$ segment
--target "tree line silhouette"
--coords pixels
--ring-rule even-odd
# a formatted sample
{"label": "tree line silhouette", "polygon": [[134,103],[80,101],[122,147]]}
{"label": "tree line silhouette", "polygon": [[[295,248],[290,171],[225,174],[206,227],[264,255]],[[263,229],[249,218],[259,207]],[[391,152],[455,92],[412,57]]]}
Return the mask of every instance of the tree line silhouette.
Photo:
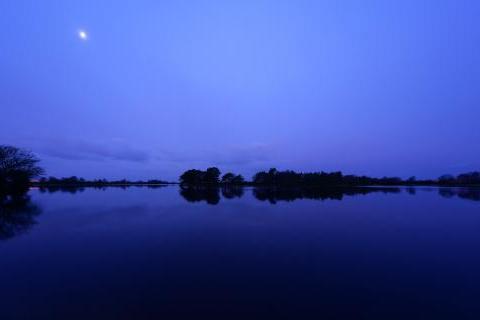
{"label": "tree line silhouette", "polygon": [[67,187],[71,186],[80,187],[93,187],[116,186],[145,185],[165,185],[170,183],[165,181],[156,179],[149,180],[145,180],[130,181],[125,179],[121,180],[107,181],[109,180],[103,179],[87,180],[83,178],[79,178],[75,176],[71,177],[61,178],[51,177],[47,178],[43,177],[37,181],[32,183],[33,186],[44,187],[51,187],[60,186]]}
{"label": "tree line silhouette", "polygon": [[[290,170],[280,171],[274,168],[264,171],[257,172],[250,181],[246,181],[242,175],[228,172],[222,176],[220,170],[214,166],[205,170],[191,169],[184,172],[179,178],[180,185],[183,187],[207,185],[240,186],[244,185],[263,186],[294,186],[313,187],[342,186],[346,187],[357,186],[388,186],[405,185],[409,186],[424,185],[457,186],[469,186],[480,185],[480,172],[474,172],[464,173],[457,176],[449,175],[443,175],[437,179],[425,180],[417,180],[414,176],[405,180],[398,177],[390,177],[376,178],[365,176],[345,175],[341,172],[297,172]],[[143,185],[163,185],[169,183],[161,180],[133,181],[123,180],[109,181],[104,179],[88,180],[74,176],[60,179],[52,177],[48,178],[43,177],[39,180],[35,180],[43,175],[44,171],[38,164],[39,160],[33,153],[11,146],[0,145],[0,194],[19,194],[27,192],[30,186],[47,187],[97,187]]]}
{"label": "tree line silhouette", "polygon": [[438,184],[443,185],[480,185],[480,172],[470,172],[468,173],[464,173],[457,176],[456,177],[452,175],[442,175],[438,180]]}
{"label": "tree line silhouette", "polygon": [[217,167],[212,167],[204,171],[196,169],[191,169],[186,171],[180,176],[179,181],[182,186],[215,185],[242,185],[265,186],[305,186],[309,187],[340,186],[348,187],[355,186],[398,186],[403,185],[407,186],[426,185],[448,185],[452,186],[457,185],[465,186],[472,185],[480,185],[480,172],[473,172],[461,174],[455,177],[451,175],[444,175],[436,179],[432,179],[418,180],[413,176],[407,179],[403,179],[398,177],[387,177],[377,178],[365,176],[349,175],[344,175],[341,171],[333,172],[314,172],[300,173],[290,170],[280,171],[275,168],[264,171],[257,172],[253,177],[251,181],[245,181],[243,176],[234,174],[230,172],[225,174],[220,180],[221,171]]}
{"label": "tree line silhouette", "polygon": [[253,185],[296,186],[343,186],[376,185],[398,185],[403,183],[402,179],[395,177],[373,178],[365,176],[345,175],[340,171],[328,173],[326,172],[299,173],[291,170],[279,171],[272,167],[269,171],[262,171],[255,174],[252,180]]}

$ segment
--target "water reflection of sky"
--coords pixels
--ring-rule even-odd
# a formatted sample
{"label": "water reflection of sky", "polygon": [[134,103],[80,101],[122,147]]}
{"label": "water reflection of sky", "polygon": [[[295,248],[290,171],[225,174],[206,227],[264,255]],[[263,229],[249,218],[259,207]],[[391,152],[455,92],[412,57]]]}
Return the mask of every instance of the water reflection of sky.
{"label": "water reflection of sky", "polygon": [[89,189],[76,193],[31,191],[31,203],[42,212],[31,217],[35,221],[29,230],[0,243],[0,273],[2,313],[9,319],[86,319],[142,319],[207,314],[213,317],[281,315],[291,317],[312,314],[329,318],[408,319],[424,318],[447,319],[471,319],[480,314],[477,298],[480,293],[480,258],[475,254],[480,240],[478,202],[466,200],[464,189],[417,188],[415,192],[402,188],[394,192],[383,191],[346,195],[339,199],[283,201],[258,201],[252,188],[246,188],[240,197],[225,198],[221,189],[219,205],[209,205],[206,200],[187,202],[176,186],[157,189],[140,188],[95,190]]}

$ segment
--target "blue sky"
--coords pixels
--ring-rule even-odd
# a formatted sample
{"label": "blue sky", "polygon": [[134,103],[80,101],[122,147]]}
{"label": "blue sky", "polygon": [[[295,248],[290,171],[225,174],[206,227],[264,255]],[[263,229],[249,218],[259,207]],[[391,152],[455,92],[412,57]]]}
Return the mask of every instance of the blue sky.
{"label": "blue sky", "polygon": [[[159,1],[147,0],[125,1],[33,1],[18,0],[0,2],[0,26],[2,33],[0,52],[0,105],[1,111],[0,142],[30,149],[39,155],[49,175],[118,178],[156,178],[175,179],[184,169],[217,165],[222,171],[234,170],[248,177],[256,171],[274,166],[280,169],[340,171],[378,176],[388,175],[428,177],[480,169],[480,25],[480,3],[476,1],[431,0],[419,1],[283,1],[279,0],[207,1]],[[79,29],[88,31],[89,39],[83,42],[78,36]]]}

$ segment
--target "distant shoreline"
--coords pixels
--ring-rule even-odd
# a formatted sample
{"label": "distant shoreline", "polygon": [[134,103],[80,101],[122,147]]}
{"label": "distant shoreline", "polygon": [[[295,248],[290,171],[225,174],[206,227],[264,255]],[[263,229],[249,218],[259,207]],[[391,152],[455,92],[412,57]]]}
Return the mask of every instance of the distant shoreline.
{"label": "distant shoreline", "polygon": [[30,184],[30,188],[58,188],[105,187],[121,187],[150,186],[154,187],[159,186],[179,186],[183,188],[222,188],[226,187],[231,188],[246,187],[269,188],[346,188],[365,188],[388,187],[443,187],[448,188],[457,187],[480,188],[480,184],[475,185],[467,184],[453,184],[449,185],[441,184],[406,184],[384,185],[319,185],[269,185],[246,183],[239,185],[221,184],[223,183],[215,184],[191,184],[187,185],[176,182],[154,183],[93,183],[63,184],[59,183],[55,184],[45,183],[37,183],[35,182]]}
{"label": "distant shoreline", "polygon": [[141,186],[161,186],[178,185],[178,183],[170,182],[166,183],[105,183],[101,184],[95,183],[89,183],[81,184],[83,183],[75,184],[52,184],[46,183],[48,184],[36,183],[32,183],[31,182],[30,187],[42,188],[43,187],[47,188],[48,187],[118,187]]}

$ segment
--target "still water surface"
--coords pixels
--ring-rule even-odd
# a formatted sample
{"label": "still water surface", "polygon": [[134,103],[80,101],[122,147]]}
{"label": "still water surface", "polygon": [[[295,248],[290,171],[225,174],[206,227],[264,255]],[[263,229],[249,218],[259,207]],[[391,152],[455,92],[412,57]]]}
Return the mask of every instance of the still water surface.
{"label": "still water surface", "polygon": [[30,190],[29,201],[0,208],[0,319],[201,319],[408,319],[480,319],[480,189],[392,188],[382,190],[314,191],[254,189],[212,190],[180,190],[178,186],[158,188],[115,188],[60,191]]}

